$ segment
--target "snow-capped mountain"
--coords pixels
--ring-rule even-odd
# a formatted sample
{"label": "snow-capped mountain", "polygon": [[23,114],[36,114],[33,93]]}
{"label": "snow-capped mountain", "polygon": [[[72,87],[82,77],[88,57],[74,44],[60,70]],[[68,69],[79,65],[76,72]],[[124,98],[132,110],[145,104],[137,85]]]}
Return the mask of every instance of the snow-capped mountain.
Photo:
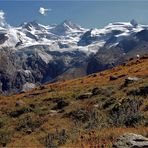
{"label": "snow-capped mountain", "polygon": [[61,36],[66,36],[64,35],[69,36],[67,35],[72,36],[73,34],[77,34],[76,35],[80,33],[80,34],[84,32],[86,30],[80,26],[76,24],[71,22],[72,21],[65,20],[65,21],[51,29],[50,31],[54,34]]}
{"label": "snow-capped mountain", "polygon": [[29,83],[33,84],[40,83],[44,83],[60,79],[73,78],[79,76],[83,76],[95,72],[110,68],[123,62],[128,58],[137,54],[143,54],[148,53],[148,26],[138,24],[134,19],[130,22],[123,22],[111,23],[101,29],[86,29],[76,24],[66,20],[58,25],[50,25],[46,26],[38,23],[36,21],[25,23],[17,27],[13,27],[9,25],[3,26],[0,27],[0,83],[0,90],[3,92],[15,92],[22,89],[24,85]]}
{"label": "snow-capped mountain", "polygon": [[[140,25],[136,23],[137,22],[133,20],[130,22],[124,23],[126,22],[111,23],[103,28],[104,29],[85,29],[78,25],[67,20],[65,20],[65,21],[58,25],[51,25],[45,26],[40,24],[35,21],[27,23],[23,23],[21,26],[17,27],[0,28],[0,36],[1,34],[0,42],[0,46],[3,47],[12,47],[16,49],[19,49],[35,45],[47,45],[51,46],[53,50],[62,51],[76,50],[80,50],[89,53],[93,52],[97,52],[98,48],[96,51],[90,49],[95,46],[102,47],[106,44],[110,43],[110,46],[114,46],[119,44],[119,42],[128,37],[133,36],[140,31],[148,28],[148,26]],[[55,45],[55,48],[52,46]],[[70,47],[70,49],[66,48]]]}
{"label": "snow-capped mountain", "polygon": [[[81,34],[82,35],[86,30],[77,25],[69,21],[65,21],[59,25],[51,26],[46,26],[39,24],[35,21],[27,23],[26,23],[25,23],[18,27],[0,28],[0,32],[1,34],[3,33],[8,39],[3,43],[5,44],[1,44],[1,47],[6,47],[4,46],[11,47],[15,47],[16,49],[16,44],[18,48],[20,48],[35,45],[43,44],[48,45],[50,45],[56,41],[62,41],[64,42],[65,40],[74,41],[78,41]],[[21,44],[18,43],[22,42],[21,43]]]}

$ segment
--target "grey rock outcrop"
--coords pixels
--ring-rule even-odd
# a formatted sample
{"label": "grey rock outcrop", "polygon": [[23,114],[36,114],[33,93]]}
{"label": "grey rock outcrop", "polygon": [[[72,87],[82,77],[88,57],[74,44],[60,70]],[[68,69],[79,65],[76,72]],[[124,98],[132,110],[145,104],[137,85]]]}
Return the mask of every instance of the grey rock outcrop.
{"label": "grey rock outcrop", "polygon": [[36,87],[36,85],[35,84],[26,82],[23,86],[23,87],[22,91],[26,92]]}
{"label": "grey rock outcrop", "polygon": [[113,148],[148,148],[148,138],[144,137],[141,135],[139,135],[131,133],[125,133],[125,134],[117,139],[113,146]]}
{"label": "grey rock outcrop", "polygon": [[125,87],[129,84],[133,83],[139,80],[139,78],[137,77],[129,77],[125,79],[124,85]]}

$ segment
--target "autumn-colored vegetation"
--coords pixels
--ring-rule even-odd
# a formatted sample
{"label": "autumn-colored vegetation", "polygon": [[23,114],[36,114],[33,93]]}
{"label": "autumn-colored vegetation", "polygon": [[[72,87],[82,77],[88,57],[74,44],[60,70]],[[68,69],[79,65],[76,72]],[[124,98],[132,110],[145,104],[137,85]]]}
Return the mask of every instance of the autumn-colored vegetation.
{"label": "autumn-colored vegetation", "polygon": [[[91,147],[98,146],[99,147],[110,148],[117,137],[127,132],[138,133],[147,137],[148,135],[148,61],[148,57],[146,56],[139,59],[133,59],[124,64],[109,70],[87,76],[82,78],[54,83],[41,86],[31,91],[10,96],[0,96],[0,146],[17,147]],[[126,80],[129,77],[138,79],[127,84]]]}

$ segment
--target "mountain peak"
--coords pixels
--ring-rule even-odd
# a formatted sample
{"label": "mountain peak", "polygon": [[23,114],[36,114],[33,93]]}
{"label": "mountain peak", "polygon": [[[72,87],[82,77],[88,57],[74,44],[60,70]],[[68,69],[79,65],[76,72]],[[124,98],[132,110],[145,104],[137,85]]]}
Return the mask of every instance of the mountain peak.
{"label": "mountain peak", "polygon": [[134,19],[133,19],[130,21],[131,25],[132,25],[136,28],[138,25],[137,21]]}
{"label": "mountain peak", "polygon": [[38,24],[37,20],[34,20],[27,23],[30,24],[34,26],[38,25]]}
{"label": "mountain peak", "polygon": [[64,24],[68,24],[72,23],[72,21],[67,19],[65,19],[62,23],[62,24],[66,23]]}
{"label": "mountain peak", "polygon": [[38,24],[37,20],[32,20],[34,21],[24,22],[20,25],[28,25],[26,24],[34,25]]}
{"label": "mountain peak", "polygon": [[23,23],[22,27],[23,25],[23,28],[25,28],[30,31],[33,29],[31,28],[35,28],[36,30],[40,30],[41,28],[36,20],[32,21],[25,23],[27,22]]}
{"label": "mountain peak", "polygon": [[80,26],[76,24],[69,20],[65,20],[60,24],[56,26],[56,27],[51,30],[51,32],[57,35],[65,35],[70,32],[78,32],[83,31],[83,28]]}
{"label": "mountain peak", "polygon": [[65,19],[67,20],[65,20],[59,25],[73,29],[81,30],[81,26],[77,25],[79,24],[74,23],[70,20]]}

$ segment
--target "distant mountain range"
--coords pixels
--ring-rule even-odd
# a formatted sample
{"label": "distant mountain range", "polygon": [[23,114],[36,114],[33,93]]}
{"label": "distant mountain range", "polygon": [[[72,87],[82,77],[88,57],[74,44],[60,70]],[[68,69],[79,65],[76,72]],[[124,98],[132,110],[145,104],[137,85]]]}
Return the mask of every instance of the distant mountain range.
{"label": "distant mountain range", "polygon": [[136,57],[137,53],[139,55],[148,54],[148,25],[140,25],[134,19],[130,22],[123,22],[111,23],[103,28],[101,29],[86,29],[70,21],[66,20],[58,25],[51,25],[45,26],[40,24],[35,21],[26,23],[24,23],[18,27],[6,26],[0,27],[0,92],[4,94],[12,93],[16,93],[21,91],[25,91],[39,84],[51,82],[55,81],[75,78],[87,75],[96,72],[111,68],[122,63],[127,59],[131,57]]}

